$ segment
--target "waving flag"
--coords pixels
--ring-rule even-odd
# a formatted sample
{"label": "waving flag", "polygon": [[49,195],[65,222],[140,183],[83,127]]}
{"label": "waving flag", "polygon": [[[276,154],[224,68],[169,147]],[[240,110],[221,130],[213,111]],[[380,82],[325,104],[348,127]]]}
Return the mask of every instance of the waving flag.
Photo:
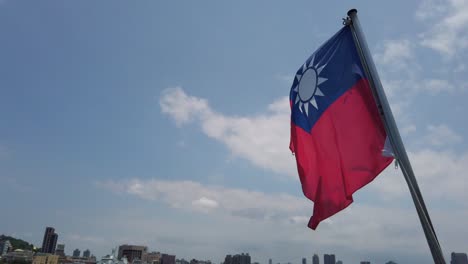
{"label": "waving flag", "polygon": [[314,202],[313,215],[310,220],[308,226],[314,230],[320,222],[345,208],[353,202],[353,193],[371,181],[392,162],[393,158],[384,156],[383,152],[386,138],[386,133],[357,52],[350,27],[345,26],[308,58],[296,73],[290,93],[291,117],[291,134],[290,149],[295,154],[298,171],[304,195]]}

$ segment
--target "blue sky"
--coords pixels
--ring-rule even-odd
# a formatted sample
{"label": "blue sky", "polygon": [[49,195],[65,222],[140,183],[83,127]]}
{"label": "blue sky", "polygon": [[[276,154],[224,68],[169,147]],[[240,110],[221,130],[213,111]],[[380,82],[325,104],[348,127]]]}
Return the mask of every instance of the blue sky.
{"label": "blue sky", "polygon": [[466,1],[365,1],[316,3],[311,1],[27,1],[2,0],[0,6],[0,199],[4,201],[0,221],[0,232],[40,244],[45,226],[54,226],[69,255],[74,248],[89,249],[98,257],[110,252],[111,248],[124,243],[146,244],[152,249],[187,258],[210,259],[219,263],[227,253],[249,252],[255,261],[266,261],[299,263],[302,257],[333,252],[346,263],[368,260],[378,263],[393,260],[399,263],[429,262],[430,254],[401,173],[392,167],[359,192],[350,208],[321,224],[316,232],[305,227],[313,207],[302,195],[292,156],[289,150],[289,107],[287,98],[294,73],[310,54],[341,27],[341,20],[349,8],[356,8],[436,228],[446,256],[453,251],[468,251],[464,221],[467,217],[466,173],[468,165],[466,113],[468,109],[467,59],[468,7]]}

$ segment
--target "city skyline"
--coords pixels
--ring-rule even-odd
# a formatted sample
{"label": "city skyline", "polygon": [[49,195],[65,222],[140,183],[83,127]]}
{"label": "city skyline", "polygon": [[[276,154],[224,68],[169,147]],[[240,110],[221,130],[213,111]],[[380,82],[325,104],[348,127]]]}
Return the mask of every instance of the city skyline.
{"label": "city skyline", "polygon": [[[86,249],[80,257],[80,249],[75,249],[72,255],[67,255],[64,249],[66,244],[57,244],[57,249],[55,253],[44,253],[36,247],[37,252],[35,256],[46,259],[38,259],[37,263],[47,262],[47,256],[56,257],[50,260],[54,262],[58,260],[57,264],[62,263],[60,259],[66,259],[70,257],[73,259],[83,261],[88,264],[110,264],[106,261],[113,258],[110,256],[115,256],[115,260],[122,260],[124,257],[129,263],[142,264],[214,264],[210,259],[204,260],[199,260],[192,258],[188,258],[190,261],[183,258],[177,258],[176,255],[171,255],[150,249],[144,245],[132,245],[126,244],[120,245],[112,250],[111,254],[106,255],[101,257],[103,262],[90,253],[90,249]],[[264,262],[252,261],[252,257],[247,253],[239,253],[237,254],[227,254],[224,259],[220,264],[261,264]],[[16,252],[9,241],[4,239],[0,239],[0,260],[4,257],[8,258],[8,254]],[[466,253],[460,253],[452,252],[450,255],[450,264],[468,264],[468,258]],[[323,264],[344,264],[343,260],[339,260],[335,254],[323,254]],[[47,236],[52,234],[58,236],[53,227],[46,227],[44,238],[44,245],[48,240]],[[312,264],[320,264],[320,257],[315,253],[310,259]],[[303,264],[307,264],[309,258],[303,257],[301,260]],[[385,264],[397,264],[395,261],[389,260]],[[360,261],[361,264],[371,264],[371,261]],[[20,251],[22,258],[28,251]],[[269,257],[268,264],[274,263]],[[284,264],[295,264],[289,261]],[[114,262],[117,263],[124,263],[122,262]]]}
{"label": "city skyline", "polygon": [[118,245],[137,244],[183,258],[209,259],[219,264],[228,252],[250,252],[254,262],[301,263],[304,256],[310,264],[313,254],[333,254],[345,263],[383,263],[392,260],[400,264],[431,262],[431,255],[405,181],[393,164],[374,180],[355,194],[353,204],[320,224],[316,232],[306,228],[314,206],[303,194],[294,157],[289,149],[290,125],[290,104],[288,97],[295,73],[307,58],[342,27],[342,20],[350,8],[356,8],[378,70],[446,259],[454,252],[465,252],[468,248],[468,231],[461,220],[468,218],[468,210],[465,174],[468,170],[468,125],[464,118],[468,110],[468,37],[468,1],[453,0],[387,1],[358,0],[351,3],[335,0],[319,3],[311,1],[186,1],[116,1],[0,0],[0,154],[0,200],[8,202],[0,222],[0,233],[20,238],[42,247],[45,226],[53,226],[58,235],[57,244],[64,244],[66,254],[88,249],[99,258]]}

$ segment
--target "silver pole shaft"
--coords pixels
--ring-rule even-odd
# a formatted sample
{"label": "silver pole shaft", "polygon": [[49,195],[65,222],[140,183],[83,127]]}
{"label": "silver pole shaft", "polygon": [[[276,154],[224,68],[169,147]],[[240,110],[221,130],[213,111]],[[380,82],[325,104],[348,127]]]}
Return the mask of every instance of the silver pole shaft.
{"label": "silver pole shaft", "polygon": [[399,163],[405,179],[407,183],[420,220],[430,249],[435,263],[440,264],[445,264],[442,250],[439,243],[421,193],[408,157],[388,102],[366,41],[359,22],[356,9],[348,10],[348,15],[351,20],[351,27],[363,66],[364,67],[381,115],[391,144],[396,158]]}

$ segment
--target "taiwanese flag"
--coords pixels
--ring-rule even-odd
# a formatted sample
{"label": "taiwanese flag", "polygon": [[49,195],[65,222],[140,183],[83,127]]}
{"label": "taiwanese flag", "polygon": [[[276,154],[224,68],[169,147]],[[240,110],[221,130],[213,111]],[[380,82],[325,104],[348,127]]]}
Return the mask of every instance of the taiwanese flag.
{"label": "taiwanese flag", "polygon": [[310,220],[308,226],[314,230],[320,222],[345,208],[353,202],[353,193],[370,182],[392,162],[393,158],[384,156],[383,152],[386,138],[386,133],[376,104],[357,51],[350,27],[346,25],[307,59],[297,72],[290,93],[291,117],[291,130],[290,149],[295,155],[303,192],[306,197],[314,202],[313,215]]}

